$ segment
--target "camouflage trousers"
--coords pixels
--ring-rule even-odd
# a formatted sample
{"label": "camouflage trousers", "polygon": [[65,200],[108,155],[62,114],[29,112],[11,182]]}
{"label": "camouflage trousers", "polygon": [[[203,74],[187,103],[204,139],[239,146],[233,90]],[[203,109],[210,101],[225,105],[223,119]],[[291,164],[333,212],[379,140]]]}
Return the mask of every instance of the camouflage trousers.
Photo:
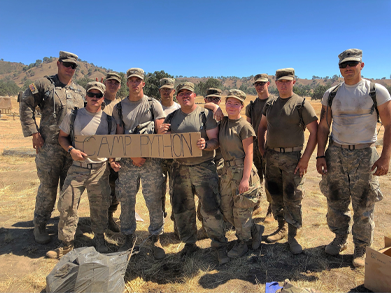
{"label": "camouflage trousers", "polygon": [[82,193],[87,189],[90,209],[91,229],[96,234],[103,234],[107,227],[108,217],[108,209],[110,202],[109,169],[107,169],[107,161],[102,164],[94,164],[97,169],[90,169],[79,167],[73,164],[70,168],[58,201],[58,209],[60,213],[60,218],[58,226],[58,237],[60,241],[67,242],[72,241],[76,232],[78,221],[78,209],[80,202]]}
{"label": "camouflage trousers", "polygon": [[226,245],[227,241],[225,237],[223,216],[220,210],[220,198],[218,182],[218,176],[216,172],[216,167],[213,161],[209,161],[199,164],[190,166],[186,165],[182,165],[176,162],[173,163],[172,175],[173,181],[172,204],[175,220],[181,240],[187,244],[195,244],[197,240],[196,214],[195,207],[194,194],[198,196],[201,207],[200,211],[203,219],[203,225],[209,238],[212,240],[212,247],[218,248]]}
{"label": "camouflage trousers", "polygon": [[67,172],[72,163],[72,157],[58,144],[47,144],[45,143],[36,156],[35,163],[36,161],[37,174],[40,181],[37,194],[34,215],[34,225],[46,224],[50,218],[55,205],[58,187],[59,182],[61,191]]}
{"label": "camouflage trousers", "polygon": [[[270,203],[272,202],[271,196],[264,186],[264,176],[266,167],[266,163],[265,160],[260,153],[258,148],[258,144],[254,142],[253,155],[253,161],[255,166],[258,171],[258,175],[260,180],[261,186],[261,195],[264,193],[266,194],[267,201]],[[258,204],[260,203],[261,196],[260,197]]]}
{"label": "camouflage trousers", "polygon": [[113,213],[117,210],[119,203],[119,202],[116,196],[116,191],[115,187],[116,181],[118,178],[118,172],[116,172],[111,168],[109,164],[108,163],[107,167],[109,170],[109,183],[111,192],[110,193],[111,197],[110,200],[110,206],[108,210],[109,213]]}
{"label": "camouflage trousers", "polygon": [[352,230],[353,238],[355,244],[362,244],[371,245],[373,241],[374,225],[374,210],[375,202],[383,198],[380,188],[378,177],[372,175],[371,168],[374,163],[379,157],[378,153],[374,147],[354,150],[344,149],[331,144],[325,153],[328,173],[323,175],[320,184],[320,190],[326,196],[328,208],[327,215],[327,221],[329,228],[334,234],[345,235],[350,232],[349,226],[351,219],[351,213],[348,207],[351,201],[354,213]]}
{"label": "camouflage trousers", "polygon": [[301,157],[301,153],[297,151],[295,152],[280,153],[270,149],[267,149],[265,154],[266,166],[265,180],[266,182],[266,190],[270,193],[272,200],[272,208],[274,217],[278,220],[284,220],[297,228],[302,227],[302,206],[301,202],[304,194],[304,190],[303,186],[304,182],[304,178],[300,177],[298,172],[294,175],[294,171]]}
{"label": "camouflage trousers", "polygon": [[148,230],[151,235],[161,235],[163,232],[164,219],[162,210],[161,191],[163,179],[161,163],[161,159],[147,158],[144,164],[140,167],[134,166],[130,158],[123,158],[121,161],[121,169],[120,169],[116,187],[117,191],[117,197],[121,204],[121,213],[120,217],[121,227],[121,232],[126,235],[134,234],[136,227],[135,209],[136,201],[136,196],[140,187],[140,182],[142,185],[142,193],[144,197],[146,205],[149,211],[150,223]]}
{"label": "camouflage trousers", "polygon": [[251,237],[251,229],[254,223],[252,217],[253,210],[259,200],[261,185],[260,180],[258,176],[256,167],[253,165],[250,175],[249,184],[249,189],[246,193],[239,194],[238,189],[243,176],[244,165],[234,166],[229,166],[225,165],[223,169],[220,187],[221,197],[221,209],[226,220],[235,227],[236,235],[239,240],[248,241]]}
{"label": "camouflage trousers", "polygon": [[[162,162],[162,171],[163,175],[162,192],[162,207],[164,215],[166,215],[166,210],[165,206],[167,189],[167,182],[169,185],[169,193],[171,197],[172,184],[171,175],[172,177],[171,168],[173,161],[172,159],[163,159]],[[173,219],[173,214],[171,214],[171,219]]]}

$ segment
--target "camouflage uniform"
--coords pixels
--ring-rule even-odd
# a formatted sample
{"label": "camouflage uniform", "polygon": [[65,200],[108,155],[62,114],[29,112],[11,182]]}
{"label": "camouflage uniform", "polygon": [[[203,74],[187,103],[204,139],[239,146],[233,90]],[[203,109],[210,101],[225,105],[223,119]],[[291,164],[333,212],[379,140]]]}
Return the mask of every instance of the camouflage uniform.
{"label": "camouflage uniform", "polygon": [[[66,113],[75,108],[82,108],[84,104],[85,89],[73,82],[69,85],[65,85],[60,82],[58,76],[54,75],[46,78],[42,78],[30,85],[28,89],[24,92],[20,105],[20,117],[23,133],[26,138],[39,131],[44,141],[44,144],[37,154],[36,159],[37,174],[40,181],[40,185],[38,189],[34,214],[34,225],[46,224],[50,217],[54,207],[57,193],[58,184],[59,180],[61,189],[68,170],[72,162],[71,156],[59,145],[58,141],[59,125]],[[34,112],[37,105],[41,110],[41,118],[39,130],[36,122]]]}

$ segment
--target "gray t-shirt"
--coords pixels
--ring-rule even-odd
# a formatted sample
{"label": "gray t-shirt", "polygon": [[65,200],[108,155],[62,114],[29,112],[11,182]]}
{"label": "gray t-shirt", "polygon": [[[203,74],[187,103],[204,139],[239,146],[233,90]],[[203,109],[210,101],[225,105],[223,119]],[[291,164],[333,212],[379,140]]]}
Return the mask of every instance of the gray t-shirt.
{"label": "gray t-shirt", "polygon": [[[78,109],[74,124],[74,135],[82,135],[86,136],[95,135],[100,135],[115,134],[116,126],[114,121],[112,121],[111,125],[111,129],[109,132],[108,127],[107,114],[102,111],[95,113],[91,113],[86,110],[86,108]],[[62,121],[59,127],[61,130],[67,134],[70,134],[70,125],[71,123],[70,118],[70,114],[67,114]],[[88,157],[83,161],[89,163],[98,163],[103,162],[107,160],[107,158]],[[74,142],[72,142],[72,143],[74,147]]]}
{"label": "gray t-shirt", "polygon": [[[171,120],[171,133],[201,132],[201,137],[208,141],[206,130],[210,130],[219,126],[213,117],[213,112],[208,110],[209,109],[204,109],[199,106],[197,106],[195,110],[188,114],[185,113],[180,109],[174,113],[174,115]],[[179,162],[186,165],[193,165],[208,161],[213,159],[214,155],[214,151],[206,151],[202,150],[202,157],[184,158],[178,159],[174,159]],[[205,125],[203,125],[203,120],[205,121]],[[203,111],[206,114],[202,114]],[[205,115],[205,118],[202,116]]]}
{"label": "gray t-shirt", "polygon": [[[373,99],[369,96],[370,86],[370,80],[363,79],[355,85],[347,85],[343,82],[338,90],[336,95],[333,100],[332,105],[332,130],[331,135],[334,142],[341,144],[347,144],[352,145],[357,144],[372,143],[377,140],[376,126],[377,124],[377,114],[375,110],[371,115],[370,111],[373,105]],[[379,106],[390,100],[390,95],[385,87],[379,84],[375,84],[377,105]],[[328,96],[334,86],[326,91],[322,99],[322,105],[326,106],[328,103]]]}
{"label": "gray t-shirt", "polygon": [[105,106],[103,110],[106,114],[112,116],[113,109],[115,105],[119,102],[120,102],[120,99],[110,100],[109,100],[105,98],[104,100],[105,104]]}
{"label": "gray t-shirt", "polygon": [[[120,102],[122,106],[122,113],[123,121],[125,125],[125,134],[130,134],[134,133],[137,126],[143,125],[147,122],[153,121],[159,119],[165,118],[165,116],[160,102],[152,98],[152,109],[150,106],[149,98],[144,94],[143,98],[136,102],[130,101],[127,97]],[[113,112],[113,116],[117,124],[120,125],[121,123],[118,113],[118,104],[114,108]]]}
{"label": "gray t-shirt", "polygon": [[168,107],[167,107],[163,105],[162,104],[163,111],[166,116],[175,111],[176,110],[181,108],[180,104],[179,104],[175,102],[174,102],[172,106]]}

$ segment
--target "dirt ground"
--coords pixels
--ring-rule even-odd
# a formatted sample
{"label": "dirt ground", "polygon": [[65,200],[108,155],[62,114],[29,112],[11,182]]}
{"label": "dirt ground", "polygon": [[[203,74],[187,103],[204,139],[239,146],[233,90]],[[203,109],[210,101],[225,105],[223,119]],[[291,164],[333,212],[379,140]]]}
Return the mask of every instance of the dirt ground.
{"label": "dirt ground", "polygon": [[[326,221],[326,200],[319,190],[318,184],[320,180],[315,168],[315,154],[311,159],[305,183],[305,197],[303,201],[303,227],[298,238],[304,249],[302,254],[293,257],[285,240],[272,244],[262,243],[259,249],[255,251],[251,250],[244,256],[220,267],[210,246],[210,240],[201,240],[196,243],[202,249],[183,262],[178,255],[185,245],[174,236],[172,222],[167,216],[162,243],[168,256],[162,261],[155,261],[149,248],[148,231],[149,218],[142,195],[138,194],[136,209],[145,222],[138,222],[136,235],[138,244],[142,244],[140,254],[131,257],[125,278],[127,292],[265,292],[265,282],[291,280],[296,286],[312,288],[324,292],[368,292],[363,286],[364,280],[364,269],[354,269],[351,264],[353,251],[352,240],[349,236],[349,248],[338,257],[327,256],[324,251],[324,246],[332,240],[333,235],[328,229]],[[53,240],[47,245],[41,245],[34,242],[32,220],[38,183],[33,152],[31,146],[31,138],[24,138],[18,118],[13,119],[12,115],[3,115],[0,119],[0,224],[0,292],[45,292],[46,277],[58,261],[44,258],[46,251],[55,248],[59,243],[57,239],[57,226],[59,213],[54,209],[48,228]],[[375,215],[376,227],[373,248],[378,249],[384,247],[383,235],[391,235],[391,200],[388,195],[391,189],[390,174],[380,178],[384,199],[376,204]],[[89,209],[87,197],[83,196],[79,209],[80,221],[76,238],[76,247],[91,245],[93,236],[89,226]],[[106,237],[110,242],[110,250],[115,251],[124,239],[120,234],[107,233]],[[227,233],[230,249],[233,245],[236,238],[233,230]],[[276,227],[276,223],[265,225],[265,234],[271,233]],[[320,102],[312,102],[318,114],[320,110]],[[264,213],[255,219],[262,224]],[[115,217],[119,217],[121,211],[117,211]],[[266,208],[267,203],[264,197],[263,203]],[[168,206],[169,215],[172,209]],[[377,150],[381,153],[381,145]]]}

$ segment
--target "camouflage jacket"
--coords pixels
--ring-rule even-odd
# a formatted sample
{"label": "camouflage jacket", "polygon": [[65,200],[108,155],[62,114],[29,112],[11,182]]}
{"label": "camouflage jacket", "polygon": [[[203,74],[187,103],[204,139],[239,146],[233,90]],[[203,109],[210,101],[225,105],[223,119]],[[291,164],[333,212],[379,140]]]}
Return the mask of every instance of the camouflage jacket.
{"label": "camouflage jacket", "polygon": [[[38,131],[39,131],[45,142],[45,143],[58,144],[59,125],[66,114],[76,107],[77,108],[84,108],[84,98],[86,93],[84,88],[78,85],[73,82],[69,85],[65,85],[60,82],[57,75],[51,76],[42,78],[31,84],[23,94],[19,107],[20,117],[23,133],[25,137],[30,136]],[[36,122],[35,115],[35,110],[36,106],[39,106],[41,111],[41,119],[39,129]]]}

